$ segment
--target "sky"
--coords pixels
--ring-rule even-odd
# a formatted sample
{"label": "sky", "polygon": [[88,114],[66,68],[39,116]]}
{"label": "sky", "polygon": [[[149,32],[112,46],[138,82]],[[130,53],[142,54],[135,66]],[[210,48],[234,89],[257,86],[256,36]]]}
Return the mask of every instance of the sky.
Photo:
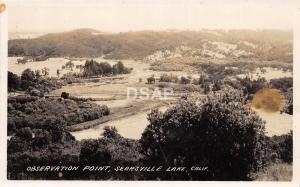
{"label": "sky", "polygon": [[9,32],[58,32],[67,31],[80,28],[92,28],[100,31],[109,32],[121,32],[141,30],[190,30],[213,29],[278,29],[289,30],[293,28],[294,1],[290,0],[87,0],[24,0],[11,0],[7,2],[8,18],[8,26]]}

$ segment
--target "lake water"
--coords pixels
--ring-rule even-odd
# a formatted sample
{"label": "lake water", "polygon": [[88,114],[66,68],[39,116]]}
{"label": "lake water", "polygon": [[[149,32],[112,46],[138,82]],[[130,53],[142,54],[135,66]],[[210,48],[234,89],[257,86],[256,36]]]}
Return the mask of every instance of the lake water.
{"label": "lake water", "polygon": [[144,130],[148,124],[147,115],[150,112],[143,112],[132,116],[118,120],[116,120],[99,125],[93,128],[88,129],[80,131],[72,132],[70,133],[77,139],[75,140],[90,139],[95,139],[101,137],[104,130],[103,130],[105,126],[115,126],[117,129],[119,134],[120,134],[124,137],[134,139],[140,139],[142,134]]}
{"label": "lake water", "polygon": [[[150,111],[147,112],[139,113],[129,117],[116,120],[99,125],[93,128],[88,129],[74,132],[71,132],[72,135],[75,136],[76,140],[90,139],[94,139],[102,137],[103,130],[105,126],[115,126],[120,134],[124,137],[134,139],[140,139],[144,130],[149,123],[147,119],[147,115]],[[260,117],[266,122],[265,127],[267,136],[281,135],[289,133],[292,129],[292,116],[285,113],[280,114],[280,112],[268,112],[261,110],[252,108],[257,112]],[[159,110],[164,111],[168,108],[163,107]]]}
{"label": "lake water", "polygon": [[265,126],[266,130],[268,136],[280,135],[289,133],[292,130],[293,126],[293,116],[285,113],[275,112],[270,112],[258,109],[251,108],[257,112],[260,117],[266,122]]}

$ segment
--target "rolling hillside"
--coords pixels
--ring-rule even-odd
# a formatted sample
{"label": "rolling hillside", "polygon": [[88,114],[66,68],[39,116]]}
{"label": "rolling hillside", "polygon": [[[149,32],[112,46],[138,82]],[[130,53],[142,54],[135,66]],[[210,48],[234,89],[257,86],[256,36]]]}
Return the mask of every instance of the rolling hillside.
{"label": "rolling hillside", "polygon": [[190,56],[198,56],[210,58],[225,58],[229,57],[236,58],[250,58],[254,57],[263,60],[277,60],[287,62],[292,62],[292,32],[285,31],[265,30],[258,31],[244,30],[234,30],[230,31],[216,30],[186,31],[144,31],[120,33],[105,33],[91,29],[79,29],[67,32],[47,34],[37,38],[9,40],[8,44],[9,48],[9,56],[42,56],[55,57],[59,56],[80,57],[98,57],[103,55],[107,58],[120,59],[127,59],[129,58],[154,60],[162,58],[166,58]]}

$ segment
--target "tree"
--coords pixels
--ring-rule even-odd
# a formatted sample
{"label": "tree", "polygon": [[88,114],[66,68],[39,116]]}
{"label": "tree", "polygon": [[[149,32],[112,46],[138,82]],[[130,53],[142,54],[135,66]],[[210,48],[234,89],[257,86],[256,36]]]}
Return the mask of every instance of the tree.
{"label": "tree", "polygon": [[208,83],[204,83],[203,87],[204,91],[204,94],[208,94],[210,91],[210,85]]}
{"label": "tree", "polygon": [[35,70],[35,74],[36,78],[37,78],[41,77],[41,73],[40,70]]}
{"label": "tree", "polygon": [[70,68],[72,71],[74,66],[75,66],[73,62],[71,61],[69,61],[65,64],[65,68]]}
{"label": "tree", "polygon": [[148,84],[152,84],[155,83],[155,78],[153,74],[152,76],[147,78],[147,80]]}
{"label": "tree", "polygon": [[60,75],[60,70],[58,68],[56,72],[57,76],[58,78]]}
{"label": "tree", "polygon": [[21,76],[21,80],[24,81],[34,81],[35,77],[35,73],[30,69],[26,69],[22,72]]}
{"label": "tree", "polygon": [[45,66],[42,70],[42,74],[45,76],[49,75],[49,73],[50,69],[46,67]]}
{"label": "tree", "polygon": [[112,68],[110,64],[106,62],[101,62],[99,65],[99,67],[103,70],[103,74],[107,75],[112,73]]}
{"label": "tree", "polygon": [[104,131],[102,135],[105,137],[109,138],[113,138],[120,137],[119,133],[118,135],[118,129],[117,131],[116,127],[112,126],[114,127],[105,126],[104,129]]}
{"label": "tree", "polygon": [[217,91],[221,90],[221,86],[222,86],[220,81],[218,80],[214,82],[212,89],[212,91]]}
{"label": "tree", "polygon": [[61,95],[62,98],[67,99],[69,98],[69,93],[65,92],[62,92]]}
{"label": "tree", "polygon": [[18,90],[20,89],[21,81],[20,77],[17,75],[9,71],[8,72],[8,91],[13,91]]}
{"label": "tree", "polygon": [[34,86],[35,82],[34,84],[35,78],[36,80],[35,73],[30,69],[26,69],[22,72],[21,79],[21,86],[23,90],[25,90],[31,86]]}
{"label": "tree", "polygon": [[193,178],[193,180],[247,180],[250,172],[256,171],[264,167],[267,163],[266,153],[267,151],[266,140],[263,121],[253,112],[244,106],[243,102],[242,94],[234,91],[229,91],[226,93],[217,93],[210,95],[207,99],[198,101],[193,99],[182,99],[176,106],[169,108],[164,114],[155,109],[148,116],[149,124],[143,133],[140,141],[142,146],[142,152],[146,157],[145,164],[149,165],[184,166],[188,167],[197,165],[206,166],[210,169],[207,173],[200,174],[191,172],[176,174],[167,173],[161,177],[163,180],[170,179],[188,179]]}
{"label": "tree", "polygon": [[190,79],[183,76],[182,76],[180,80],[180,83],[183,84],[188,84],[192,81]]}

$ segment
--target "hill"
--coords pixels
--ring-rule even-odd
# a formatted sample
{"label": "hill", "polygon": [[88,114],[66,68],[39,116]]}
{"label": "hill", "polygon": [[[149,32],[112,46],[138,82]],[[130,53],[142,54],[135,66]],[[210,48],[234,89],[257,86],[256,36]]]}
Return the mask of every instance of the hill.
{"label": "hill", "polygon": [[55,57],[59,56],[80,57],[94,57],[105,56],[106,58],[123,59],[133,58],[136,59],[151,59],[181,56],[195,56],[219,58],[231,57],[240,58],[247,58],[254,57],[263,60],[278,60],[288,62],[292,62],[292,41],[293,39],[292,32],[287,31],[269,30],[261,30],[257,31],[251,30],[228,30],[230,31],[218,30],[184,31],[143,31],[119,33],[106,33],[91,29],[79,29],[67,32],[47,34],[36,38],[26,39],[16,39],[8,41],[9,56],[44,56]]}

